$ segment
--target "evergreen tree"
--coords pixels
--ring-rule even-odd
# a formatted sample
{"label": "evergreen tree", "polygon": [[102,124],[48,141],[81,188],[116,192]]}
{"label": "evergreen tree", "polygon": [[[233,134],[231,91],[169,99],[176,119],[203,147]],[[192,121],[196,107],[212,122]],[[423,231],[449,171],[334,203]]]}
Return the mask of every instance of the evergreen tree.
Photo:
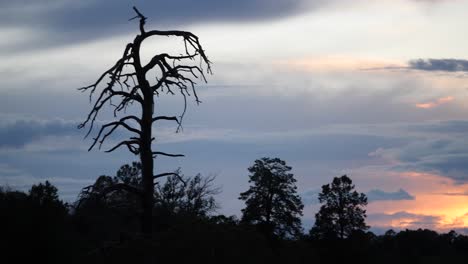
{"label": "evergreen tree", "polygon": [[323,204],[316,216],[316,221],[314,227],[309,231],[312,237],[321,239],[326,238],[338,238],[342,239],[346,238],[354,232],[359,230],[364,231],[369,228],[365,223],[366,211],[364,208],[367,204],[367,198],[364,193],[359,193],[354,190],[354,186],[351,179],[345,175],[334,178],[331,184],[322,185],[322,192],[318,195],[319,202]]}
{"label": "evergreen tree", "polygon": [[300,215],[302,215],[303,204],[297,193],[296,181],[290,172],[291,168],[282,160],[278,158],[263,158],[255,161],[254,165],[247,170],[251,173],[249,183],[252,184],[246,192],[241,193],[239,199],[245,201],[246,206],[242,211],[242,223],[257,225],[263,231],[271,236],[275,235],[281,238],[288,237],[298,237],[302,232]]}

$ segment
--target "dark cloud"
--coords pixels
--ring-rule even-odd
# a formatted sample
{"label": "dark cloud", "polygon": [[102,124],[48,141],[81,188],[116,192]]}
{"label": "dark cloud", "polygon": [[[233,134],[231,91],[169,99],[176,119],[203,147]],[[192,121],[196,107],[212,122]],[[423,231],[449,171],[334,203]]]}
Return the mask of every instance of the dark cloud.
{"label": "dark cloud", "polygon": [[416,198],[410,194],[406,191],[402,189],[397,190],[399,191],[393,192],[386,192],[378,189],[374,189],[366,193],[369,202],[376,201],[393,200],[397,201],[398,200],[413,200]]}
{"label": "dark cloud", "polygon": [[445,72],[468,72],[468,60],[460,59],[434,59],[428,58],[430,59],[415,59],[408,61],[407,66],[389,66],[379,67],[363,68],[362,70],[366,71],[383,70],[393,71],[406,70],[434,71]]}
{"label": "dark cloud", "polygon": [[[466,145],[464,144],[459,147],[453,146],[454,142],[451,142],[445,146],[443,146],[444,142],[440,141],[438,142],[428,143],[424,152],[421,152],[419,156],[415,156],[416,153],[411,153],[410,150],[405,153],[405,149],[401,150],[400,160],[402,164],[394,167],[397,169],[408,171],[417,171],[437,174],[441,176],[450,178],[461,184],[468,182],[468,165],[466,161],[468,160],[468,153],[466,153]],[[465,146],[465,150],[461,148]],[[430,153],[431,150],[435,152]]]}
{"label": "dark cloud", "polygon": [[0,124],[0,148],[9,147],[18,148],[46,136],[60,136],[77,135],[77,123],[60,120],[39,121],[35,120],[16,120]]}
{"label": "dark cloud", "polygon": [[[259,0],[250,0],[228,1],[205,0],[143,1],[144,0],[130,1],[96,0],[73,1],[67,0],[37,0],[32,3],[28,1],[0,1],[0,24],[5,27],[25,27],[40,30],[39,33],[50,32],[39,41],[45,44],[52,44],[77,41],[108,36],[112,34],[131,32],[137,32],[137,21],[127,21],[135,15],[131,6],[136,5],[148,19],[149,27],[160,29],[168,28],[173,29],[190,23],[219,21],[230,22],[240,22],[278,19],[306,11],[310,8],[326,2],[319,0],[310,1],[300,0],[285,0],[281,1]],[[42,43],[35,43],[36,46]]]}
{"label": "dark cloud", "polygon": [[[410,130],[423,132],[421,137],[422,138],[414,138],[413,141],[406,145],[387,149],[379,149],[371,154],[398,163],[392,168],[398,171],[412,171],[436,174],[445,177],[451,178],[457,183],[464,183],[468,182],[468,165],[466,161],[468,160],[468,137],[465,131],[466,121],[461,120],[459,121],[451,121],[435,123],[431,122],[424,124],[410,126]],[[429,135],[424,132],[431,132],[436,134]]]}
{"label": "dark cloud", "polygon": [[457,72],[468,72],[468,60],[458,59],[416,59],[408,62],[408,69],[427,71],[436,71]]}

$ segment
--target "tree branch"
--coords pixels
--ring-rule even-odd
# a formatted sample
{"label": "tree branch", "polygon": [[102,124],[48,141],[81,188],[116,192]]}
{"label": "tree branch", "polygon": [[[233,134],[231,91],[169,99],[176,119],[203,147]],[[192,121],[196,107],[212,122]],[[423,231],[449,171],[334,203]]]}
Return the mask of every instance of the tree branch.
{"label": "tree branch", "polygon": [[184,185],[188,184],[186,182],[180,174],[176,172],[167,172],[169,173],[164,173],[158,174],[153,176],[154,179],[170,176],[176,176]]}
{"label": "tree branch", "polygon": [[172,154],[158,151],[156,152],[152,152],[153,157],[158,156],[156,155],[161,155],[171,157],[185,157],[185,155],[181,154]]}
{"label": "tree branch", "polygon": [[173,116],[157,116],[152,119],[152,122],[155,122],[161,120],[175,121],[176,122],[179,124],[179,121],[177,117]]}
{"label": "tree branch", "polygon": [[139,147],[139,141],[137,140],[126,140],[128,141],[123,141],[117,144],[117,145],[110,149],[106,151],[104,151],[108,153],[113,151],[120,147],[126,145],[130,152],[131,152],[136,155],[137,155],[141,152],[139,152],[139,148],[137,148],[132,144],[137,144]]}
{"label": "tree branch", "polygon": [[145,33],[144,26],[147,18],[140,13],[138,9],[134,6],[133,5],[133,9],[137,14],[138,15],[133,18],[129,20],[132,20],[138,18],[140,18],[140,30],[143,35]]}
{"label": "tree branch", "polygon": [[[90,151],[99,141],[99,148],[100,150],[102,146],[102,145],[108,136],[109,136],[120,126],[121,126],[127,129],[128,131],[141,135],[141,131],[132,127],[126,123],[125,122],[125,121],[130,119],[134,120],[138,123],[140,124],[140,119],[135,116],[127,116],[123,118],[122,118],[118,121],[111,122],[106,124],[102,126],[99,132],[95,138],[94,139],[93,144],[89,147],[88,151]],[[102,138],[100,141],[99,140],[104,130],[109,127],[112,127]]]}

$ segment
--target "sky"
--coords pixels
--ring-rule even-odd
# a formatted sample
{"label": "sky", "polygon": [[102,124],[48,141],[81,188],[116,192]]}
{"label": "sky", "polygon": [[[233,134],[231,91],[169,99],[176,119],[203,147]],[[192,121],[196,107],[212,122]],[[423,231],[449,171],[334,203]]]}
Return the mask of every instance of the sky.
{"label": "sky", "polygon": [[[367,220],[373,231],[428,228],[444,232],[452,229],[467,233],[468,218],[468,37],[463,30],[468,27],[466,0],[291,0],[278,1],[258,0],[219,1],[211,0],[136,1],[86,0],[26,0],[8,1],[0,0],[0,130],[0,184],[27,191],[32,184],[48,180],[58,187],[62,198],[72,203],[81,188],[92,183],[100,175],[114,175],[120,166],[138,159],[123,149],[110,154],[97,150],[87,151],[92,138],[84,138],[86,131],[76,129],[91,108],[88,95],[76,89],[91,84],[120,57],[126,45],[139,31],[131,6],[135,5],[148,17],[146,29],[176,29],[190,31],[197,35],[213,65],[213,74],[207,76],[208,83],[199,83],[197,91],[202,103],[198,105],[189,97],[183,132],[175,133],[176,127],[166,125],[155,127],[156,149],[184,153],[186,157],[177,159],[158,157],[155,162],[155,173],[180,167],[185,175],[215,175],[222,192],[216,197],[221,206],[218,213],[239,215],[244,205],[237,197],[248,188],[248,167],[260,157],[279,157],[292,167],[300,194],[305,204],[303,220],[307,232],[319,207],[317,196],[322,186],[338,176],[349,175],[358,190],[368,195]],[[149,61],[152,54],[165,52],[181,45],[180,41],[154,38],[142,47],[143,61]],[[155,112],[179,114],[184,108],[181,96],[164,95],[158,98]],[[111,121],[112,115],[105,113],[99,117],[99,122]]]}

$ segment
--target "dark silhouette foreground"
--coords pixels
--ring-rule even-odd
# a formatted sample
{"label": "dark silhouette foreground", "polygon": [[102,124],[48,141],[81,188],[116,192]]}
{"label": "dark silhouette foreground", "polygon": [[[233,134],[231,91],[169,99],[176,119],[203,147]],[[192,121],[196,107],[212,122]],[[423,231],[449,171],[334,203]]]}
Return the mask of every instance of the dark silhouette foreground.
{"label": "dark silhouette foreground", "polygon": [[[121,183],[131,183],[137,186],[141,184],[141,164],[123,165],[115,176],[100,176],[92,186],[83,189],[76,203],[72,205],[63,203],[57,195],[58,190],[48,182],[36,185],[27,193],[4,188],[0,189],[1,230],[0,245],[2,263],[24,263],[32,257],[38,263],[141,263],[148,260],[148,252],[152,255],[152,263],[387,263],[465,263],[468,258],[468,237],[454,232],[439,234],[430,230],[407,230],[397,233],[389,229],[385,235],[377,236],[362,229],[347,231],[346,236],[311,236],[307,235],[287,236],[277,235],[273,244],[270,234],[256,224],[238,220],[233,216],[215,215],[217,204],[213,196],[220,191],[213,184],[214,178],[201,176],[187,177],[179,172],[180,177],[172,176],[156,187],[153,196],[154,200],[152,226],[154,236],[150,241],[141,236],[140,228],[141,204],[133,194],[118,189],[103,198],[100,194],[102,190]],[[255,166],[251,170],[254,176],[259,170]],[[282,219],[278,218],[274,222],[281,223]],[[268,194],[260,191],[257,195]]]}

